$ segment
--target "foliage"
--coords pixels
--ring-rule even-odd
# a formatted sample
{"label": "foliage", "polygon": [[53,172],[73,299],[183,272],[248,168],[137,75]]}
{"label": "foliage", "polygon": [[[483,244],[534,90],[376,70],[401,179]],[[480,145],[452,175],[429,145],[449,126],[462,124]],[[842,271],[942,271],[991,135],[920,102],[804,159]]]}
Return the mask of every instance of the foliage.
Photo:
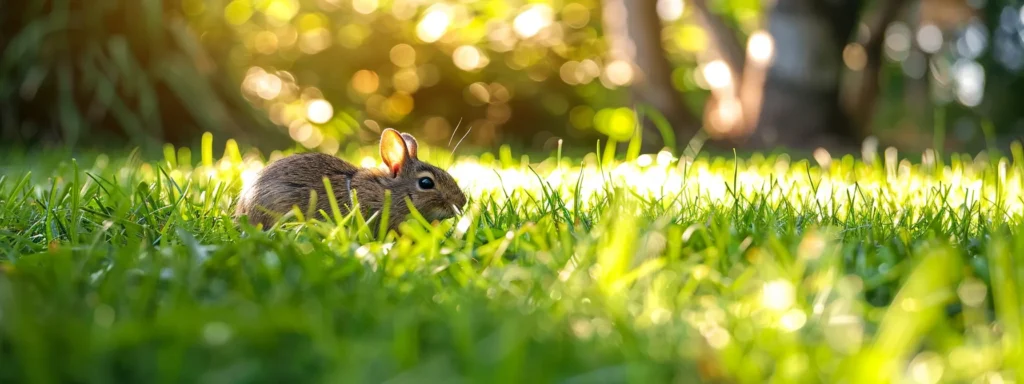
{"label": "foliage", "polygon": [[[71,160],[55,152],[4,159],[0,189],[0,377],[4,382],[152,382],[288,382],[292,381],[539,382],[566,381],[663,382],[724,381],[829,382],[948,382],[1017,380],[1023,362],[1020,286],[1024,271],[1012,255],[1024,246],[1020,230],[1024,152],[1016,145],[1012,157],[955,155],[943,164],[928,156],[916,165],[892,152],[834,159],[819,153],[813,162],[777,155],[738,158],[617,155],[613,152],[593,153],[582,158],[513,156],[508,149],[449,162],[448,153],[424,146],[421,156],[450,169],[472,198],[465,216],[434,224],[414,217],[403,226],[403,235],[380,238],[355,216],[291,222],[265,232],[234,225],[228,214],[239,189],[266,161],[258,155],[241,153],[231,141],[222,158],[216,160],[208,143],[194,157],[188,148],[166,147],[164,159],[81,153]],[[346,158],[373,166],[374,148],[348,152]]]}
{"label": "foliage", "polygon": [[[268,111],[272,120],[288,129],[293,139],[309,148],[320,148],[330,153],[356,137],[363,125],[375,129],[397,125],[431,143],[443,143],[458,125],[474,127],[467,141],[482,145],[513,142],[526,146],[553,148],[556,136],[591,138],[617,130],[630,134],[633,128],[619,123],[615,128],[595,115],[603,110],[611,110],[626,103],[623,92],[605,74],[604,44],[599,1],[551,2],[435,2],[358,0],[348,1],[277,0],[271,1],[240,0],[217,4],[192,1],[183,4],[196,31],[216,31],[215,37],[205,40],[216,49],[230,52],[227,67],[245,75],[241,89],[252,102]],[[321,117],[310,108],[310,103],[327,101],[333,107]]]}
{"label": "foliage", "polygon": [[66,1],[32,0],[0,3],[0,136],[7,145],[36,145],[59,141],[71,146],[86,143],[93,145],[128,138],[131,143],[149,150],[158,150],[164,141],[192,144],[204,131],[236,136],[253,135],[247,142],[266,145],[267,140],[281,142],[280,132],[237,93],[238,78],[225,77],[216,64],[221,59],[216,52],[208,52],[183,19],[175,18],[177,1],[132,1],[114,0]]}
{"label": "foliage", "polygon": [[[0,3],[0,135],[6,144],[39,144],[58,140],[73,144],[119,143],[126,137],[133,146],[157,147],[164,142],[192,145],[205,130],[267,147],[283,148],[285,134],[306,147],[332,152],[367,140],[359,133],[387,126],[401,127],[436,145],[444,141],[457,125],[475,127],[467,142],[487,146],[501,143],[546,150],[554,149],[558,138],[581,140],[628,137],[634,130],[620,118],[629,100],[624,91],[631,81],[622,64],[609,57],[600,0],[433,2],[409,0],[96,0],[30,0]],[[1014,17],[1019,6],[1007,1],[988,1],[978,18],[965,25],[945,25],[941,50],[926,58],[914,49],[914,11],[893,30],[893,46],[904,46],[901,51],[889,51],[879,126],[937,127],[959,143],[981,142],[980,121],[991,120],[995,129],[1011,135],[1020,119],[1010,96],[1020,89],[1024,40],[1017,38],[1023,27]],[[659,1],[666,53],[673,65],[673,87],[685,96],[687,107],[699,110],[708,94],[704,66],[714,58],[713,39],[691,6],[680,0]],[[709,1],[710,6],[742,40],[766,24],[762,2],[748,0]],[[956,104],[958,88],[983,87],[985,103],[973,108]],[[905,103],[908,91],[916,101],[932,97],[916,88],[933,88],[937,113],[929,103]],[[973,86],[959,86],[959,77],[969,77]],[[967,54],[963,46],[980,46]]]}

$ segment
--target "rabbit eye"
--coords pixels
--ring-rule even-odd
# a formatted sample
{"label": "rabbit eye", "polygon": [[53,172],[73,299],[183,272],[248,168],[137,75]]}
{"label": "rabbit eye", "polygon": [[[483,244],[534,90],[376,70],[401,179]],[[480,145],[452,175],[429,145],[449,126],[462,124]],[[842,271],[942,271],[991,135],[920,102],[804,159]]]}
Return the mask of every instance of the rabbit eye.
{"label": "rabbit eye", "polygon": [[421,189],[430,190],[428,189],[432,189],[436,186],[434,182],[431,178],[427,177],[422,177],[418,179],[418,184]]}

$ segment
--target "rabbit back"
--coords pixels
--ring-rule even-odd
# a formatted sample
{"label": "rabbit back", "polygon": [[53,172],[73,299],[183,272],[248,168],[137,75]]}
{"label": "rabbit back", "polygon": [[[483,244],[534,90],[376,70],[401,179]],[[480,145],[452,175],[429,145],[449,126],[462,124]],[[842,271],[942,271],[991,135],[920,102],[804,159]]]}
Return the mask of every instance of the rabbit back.
{"label": "rabbit back", "polygon": [[[348,212],[349,189],[352,179],[360,169],[350,163],[333,156],[321,153],[303,153],[289,156],[269,164],[257,177],[255,181],[242,192],[236,211],[236,218],[247,215],[251,224],[263,224],[264,228],[272,226],[279,216],[291,210],[293,206],[298,206],[308,217],[320,210],[330,213],[330,204],[323,179],[327,176],[336,200],[343,214]],[[315,192],[315,203],[311,208],[311,191]]]}

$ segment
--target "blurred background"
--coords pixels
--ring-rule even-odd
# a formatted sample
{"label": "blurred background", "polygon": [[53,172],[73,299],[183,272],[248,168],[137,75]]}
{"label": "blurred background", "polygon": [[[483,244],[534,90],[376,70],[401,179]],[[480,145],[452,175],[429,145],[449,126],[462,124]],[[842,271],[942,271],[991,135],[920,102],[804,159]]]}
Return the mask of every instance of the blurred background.
{"label": "blurred background", "polygon": [[297,146],[329,152],[375,143],[384,126],[414,133],[422,142],[445,147],[456,129],[472,128],[463,145],[490,150],[503,143],[524,151],[552,151],[562,138],[566,147],[592,151],[595,141],[621,143],[642,132],[644,150],[681,149],[695,139],[722,148],[824,148],[857,151],[864,139],[914,152],[939,145],[944,150],[971,151],[1009,144],[1024,128],[1024,6],[1021,0],[567,0],[543,1],[294,0],[0,0],[0,145],[9,148],[138,146],[156,151],[165,143],[192,145],[206,132],[269,150]]}

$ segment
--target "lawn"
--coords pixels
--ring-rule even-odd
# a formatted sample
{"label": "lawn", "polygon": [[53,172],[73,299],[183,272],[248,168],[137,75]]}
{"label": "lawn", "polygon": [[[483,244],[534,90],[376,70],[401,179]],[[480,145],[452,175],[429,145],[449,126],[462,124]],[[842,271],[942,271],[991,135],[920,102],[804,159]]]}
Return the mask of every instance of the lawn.
{"label": "lawn", "polygon": [[[402,225],[403,234],[384,236],[356,216],[328,215],[321,220],[293,221],[266,231],[236,226],[230,216],[239,190],[269,159],[229,143],[219,159],[208,142],[200,148],[167,148],[162,159],[136,154],[42,153],[0,156],[0,381],[23,383],[293,383],[297,382],[368,383],[604,383],[709,382],[990,383],[1021,382],[1019,367],[1024,367],[1024,264],[1012,256],[1024,248],[1022,233],[1024,158],[1018,145],[1008,157],[960,154],[913,163],[890,151],[868,151],[861,157],[795,159],[783,154],[685,157],[596,153],[575,159],[553,153],[525,157],[503,148],[495,154],[449,154],[445,148],[423,148],[420,156],[450,170],[471,198],[464,216],[432,224],[417,216]],[[355,163],[377,164],[376,147],[341,154]]]}

